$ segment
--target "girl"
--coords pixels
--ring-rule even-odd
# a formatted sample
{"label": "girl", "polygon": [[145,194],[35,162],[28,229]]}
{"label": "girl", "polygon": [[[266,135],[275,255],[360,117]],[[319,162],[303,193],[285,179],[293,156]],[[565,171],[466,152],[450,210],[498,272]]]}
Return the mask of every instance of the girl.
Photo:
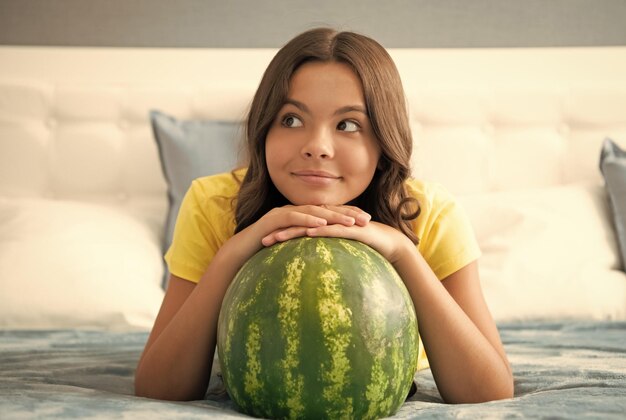
{"label": "girl", "polygon": [[[251,105],[247,121],[248,168],[195,180],[186,194],[179,214],[172,244],[165,257],[171,273],[166,295],[136,371],[135,386],[137,395],[170,400],[203,399],[208,385],[216,343],[217,320],[225,291],[239,269],[259,248],[300,236],[342,237],[362,241],[377,250],[392,263],[407,287],[415,306],[425,351],[440,394],[446,402],[477,402],[512,397],[513,389],[512,374],[494,322],[485,303],[480,286],[476,259],[481,255],[468,220],[454,200],[441,186],[409,179],[412,142],[401,82],[395,65],[383,47],[371,39],[358,34],[322,28],[306,31],[281,48],[268,66]],[[420,367],[425,367],[426,357],[420,354]]]}

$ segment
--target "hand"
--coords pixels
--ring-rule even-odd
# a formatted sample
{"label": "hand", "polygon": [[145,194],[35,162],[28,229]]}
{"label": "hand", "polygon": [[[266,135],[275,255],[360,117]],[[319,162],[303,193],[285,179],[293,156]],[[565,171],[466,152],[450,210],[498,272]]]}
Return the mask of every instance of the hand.
{"label": "hand", "polygon": [[404,256],[406,252],[415,252],[415,245],[408,237],[398,230],[382,223],[369,221],[371,222],[361,226],[357,225],[346,226],[346,225],[335,224],[317,227],[311,227],[306,229],[306,236],[313,237],[337,237],[356,240],[368,245],[376,250],[394,265]]}
{"label": "hand", "polygon": [[308,205],[306,206],[286,206],[274,209],[269,212],[254,225],[267,225],[266,229],[274,228],[261,239],[261,243],[265,246],[270,246],[278,242],[284,241],[298,237],[307,236],[307,229],[330,225],[349,226],[366,226],[372,217],[362,210],[356,207],[343,205],[338,206],[320,205],[322,206]]}
{"label": "hand", "polygon": [[297,237],[306,236],[307,229],[330,225],[355,226],[365,226],[371,218],[369,214],[355,207],[347,206],[319,206],[313,205],[297,206],[289,205],[282,207],[274,208],[253,224],[244,229],[232,237],[217,251],[221,258],[227,258],[229,265],[237,269],[243,265],[247,260],[264,246],[268,246]]}

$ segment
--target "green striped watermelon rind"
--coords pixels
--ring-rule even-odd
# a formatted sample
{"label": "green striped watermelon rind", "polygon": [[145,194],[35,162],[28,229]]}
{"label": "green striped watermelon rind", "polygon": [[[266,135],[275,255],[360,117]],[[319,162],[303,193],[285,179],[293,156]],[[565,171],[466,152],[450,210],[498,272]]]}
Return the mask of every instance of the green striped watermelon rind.
{"label": "green striped watermelon rind", "polygon": [[[418,330],[414,307],[406,288],[391,264],[375,250],[357,241],[334,238],[305,238],[283,242],[259,251],[239,271],[225,295],[218,323],[218,355],[225,384],[228,392],[240,411],[256,417],[275,418],[352,418],[365,419],[385,417],[394,414],[404,402],[412,381],[418,357]],[[332,264],[332,260],[341,260],[342,264]]]}

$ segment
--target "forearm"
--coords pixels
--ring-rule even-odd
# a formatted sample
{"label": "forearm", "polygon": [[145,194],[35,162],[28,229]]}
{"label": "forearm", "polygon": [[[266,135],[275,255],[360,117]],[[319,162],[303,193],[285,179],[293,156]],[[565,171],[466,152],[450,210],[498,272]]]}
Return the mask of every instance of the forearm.
{"label": "forearm", "polygon": [[513,392],[513,384],[511,372],[505,356],[499,353],[494,346],[479,329],[452,297],[438,279],[421,255],[413,249],[411,253],[395,264],[397,271],[404,280],[415,306],[420,332],[428,357],[432,372],[440,392],[445,401],[458,403],[486,401],[511,397]]}
{"label": "forearm", "polygon": [[136,395],[167,400],[190,400],[203,398],[209,382],[216,342],[217,323],[222,301],[229,283],[234,276],[237,268],[230,264],[231,260],[226,252],[218,252],[200,281],[172,319],[145,351],[136,372],[135,389]]}

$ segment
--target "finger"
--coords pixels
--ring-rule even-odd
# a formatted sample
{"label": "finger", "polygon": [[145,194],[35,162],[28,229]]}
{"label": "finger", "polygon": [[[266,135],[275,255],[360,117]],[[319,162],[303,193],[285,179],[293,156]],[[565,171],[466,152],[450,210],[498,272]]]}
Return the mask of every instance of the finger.
{"label": "finger", "polygon": [[326,225],[328,222],[326,218],[321,215],[312,214],[310,211],[308,213],[297,207],[289,209],[288,214],[280,213],[275,213],[276,227],[279,228],[286,228],[294,226],[316,227]]}
{"label": "finger", "polygon": [[[332,224],[340,224],[348,226],[353,226],[356,222],[356,218],[350,215],[351,211],[340,206],[316,205],[307,205],[303,206],[299,206],[295,207],[296,210],[304,214],[308,214],[325,220],[327,225]],[[308,226],[312,228],[317,226]]]}
{"label": "finger", "polygon": [[345,215],[354,219],[356,224],[360,226],[365,226],[371,219],[371,215],[356,206],[344,205],[334,206],[336,205],[329,205],[325,207],[337,212]]}
{"label": "finger", "polygon": [[264,246],[269,246],[273,245],[278,242],[283,242],[293,238],[306,236],[307,227],[289,227],[291,228],[277,230],[268,235],[265,236],[261,241]]}
{"label": "finger", "polygon": [[313,228],[307,228],[305,234],[311,237],[336,237],[348,239],[353,239],[362,241],[363,231],[362,227],[358,226],[347,226],[338,224],[334,224],[321,227]]}

